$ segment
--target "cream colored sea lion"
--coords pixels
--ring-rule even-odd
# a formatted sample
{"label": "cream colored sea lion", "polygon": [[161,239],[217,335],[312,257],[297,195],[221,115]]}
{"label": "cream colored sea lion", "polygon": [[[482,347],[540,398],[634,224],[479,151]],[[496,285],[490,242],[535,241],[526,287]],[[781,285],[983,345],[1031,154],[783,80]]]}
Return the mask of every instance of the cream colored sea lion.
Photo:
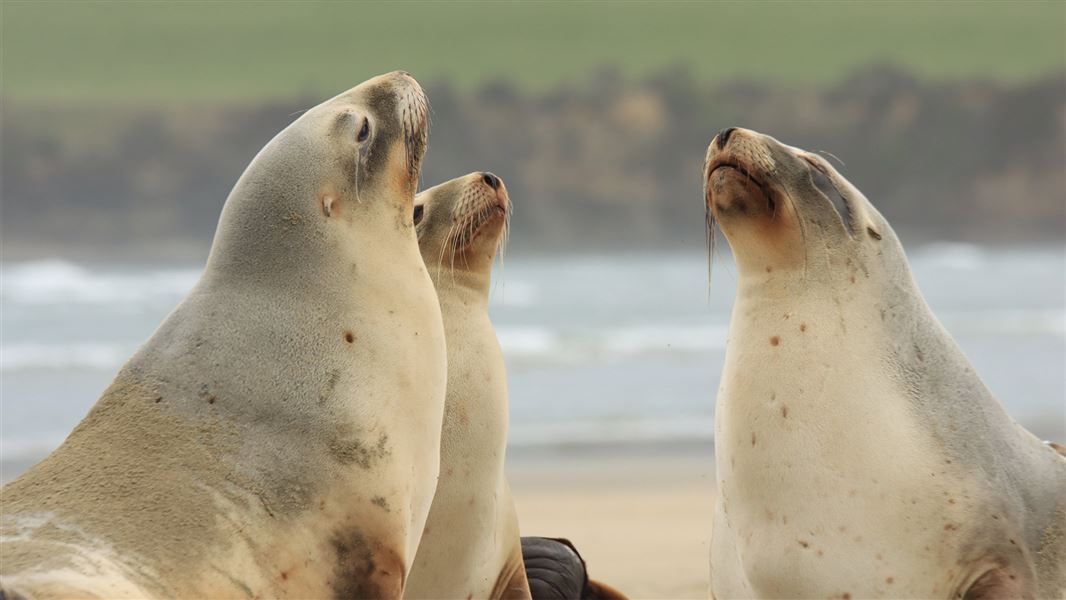
{"label": "cream colored sea lion", "polygon": [[441,472],[432,506],[411,572],[405,597],[416,598],[530,598],[523,564],[516,511],[504,473],[508,420],[508,396],[506,372],[501,350],[487,312],[492,265],[507,231],[510,203],[504,183],[492,173],[472,173],[421,192],[415,199],[414,217],[423,259],[436,286],[446,335],[448,354],[448,382],[441,446]]}
{"label": "cream colored sea lion", "polygon": [[248,167],[227,199],[204,274],[192,291],[121,370],[110,387],[57,451],[3,489],[3,586],[7,594],[32,597],[307,598],[399,598],[436,486],[446,375],[445,344],[437,297],[418,251],[410,214],[426,141],[426,99],[413,78],[398,72],[372,79],[306,112],[265,146]]}
{"label": "cream colored sea lion", "polygon": [[719,488],[711,551],[712,594],[719,599],[746,597],[861,598],[1061,598],[1066,592],[1066,557],[1063,538],[1066,515],[1066,460],[1011,421],[929,309],[912,278],[901,246],[891,227],[862,194],[820,157],[746,129],[728,129],[718,134],[708,149],[705,174],[707,206],[731,244],[738,268],[738,289],[716,410],[715,448]]}

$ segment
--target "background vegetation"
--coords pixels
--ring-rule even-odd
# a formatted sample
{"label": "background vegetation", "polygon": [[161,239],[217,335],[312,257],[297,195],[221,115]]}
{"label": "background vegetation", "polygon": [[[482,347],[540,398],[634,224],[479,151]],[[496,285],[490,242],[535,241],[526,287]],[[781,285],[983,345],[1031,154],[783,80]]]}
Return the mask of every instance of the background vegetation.
{"label": "background vegetation", "polygon": [[8,258],[51,254],[108,255],[130,252],[150,259],[202,257],[225,195],[255,152],[300,110],[377,73],[399,68],[411,71],[427,87],[433,107],[433,128],[424,177],[427,185],[473,170],[493,170],[506,179],[518,208],[513,239],[518,250],[702,246],[699,167],[707,143],[719,128],[736,125],[759,129],[794,144],[841,156],[847,174],[907,237],[1004,242],[1062,239],[1066,223],[1066,5],[1060,2],[976,3],[494,3],[10,2],[2,3],[2,173],[4,250]]}

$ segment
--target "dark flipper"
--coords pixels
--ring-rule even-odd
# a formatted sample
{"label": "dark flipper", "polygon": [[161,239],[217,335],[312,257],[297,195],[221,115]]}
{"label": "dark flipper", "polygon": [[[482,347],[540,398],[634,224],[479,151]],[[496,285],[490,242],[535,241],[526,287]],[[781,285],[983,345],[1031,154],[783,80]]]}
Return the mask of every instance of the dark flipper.
{"label": "dark flipper", "polygon": [[610,586],[589,580],[585,562],[569,540],[537,537],[523,537],[521,540],[523,557],[530,589],[533,600],[626,600],[625,596]]}

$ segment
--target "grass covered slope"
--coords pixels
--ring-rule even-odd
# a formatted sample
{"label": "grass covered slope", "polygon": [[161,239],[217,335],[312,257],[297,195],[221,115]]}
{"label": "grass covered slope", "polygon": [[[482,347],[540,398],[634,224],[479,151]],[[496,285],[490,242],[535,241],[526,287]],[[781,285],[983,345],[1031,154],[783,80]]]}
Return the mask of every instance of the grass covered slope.
{"label": "grass covered slope", "polygon": [[1026,80],[1066,66],[1066,5],[1060,2],[992,3],[656,3],[451,4],[423,2],[404,3],[194,2],[185,3],[3,2],[2,8],[3,93],[10,98],[56,102],[177,102],[200,99],[258,100],[333,93],[378,72],[404,68],[426,82],[443,78],[463,88],[503,78],[527,89],[544,89],[603,64],[620,65],[625,75],[639,76],[671,64],[688,63],[698,78],[741,78],[833,84],[857,66],[874,62],[890,62],[926,78],[986,77],[1006,81]]}

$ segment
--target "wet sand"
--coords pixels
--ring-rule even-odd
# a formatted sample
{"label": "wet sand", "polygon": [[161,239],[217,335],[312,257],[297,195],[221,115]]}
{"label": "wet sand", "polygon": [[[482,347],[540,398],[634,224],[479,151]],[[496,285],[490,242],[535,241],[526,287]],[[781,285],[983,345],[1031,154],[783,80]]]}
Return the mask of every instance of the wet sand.
{"label": "wet sand", "polygon": [[591,578],[610,584],[633,598],[708,598],[709,543],[714,499],[713,454],[705,452],[631,448],[585,455],[511,459],[508,473],[516,500],[522,534],[569,538],[585,558]]}

